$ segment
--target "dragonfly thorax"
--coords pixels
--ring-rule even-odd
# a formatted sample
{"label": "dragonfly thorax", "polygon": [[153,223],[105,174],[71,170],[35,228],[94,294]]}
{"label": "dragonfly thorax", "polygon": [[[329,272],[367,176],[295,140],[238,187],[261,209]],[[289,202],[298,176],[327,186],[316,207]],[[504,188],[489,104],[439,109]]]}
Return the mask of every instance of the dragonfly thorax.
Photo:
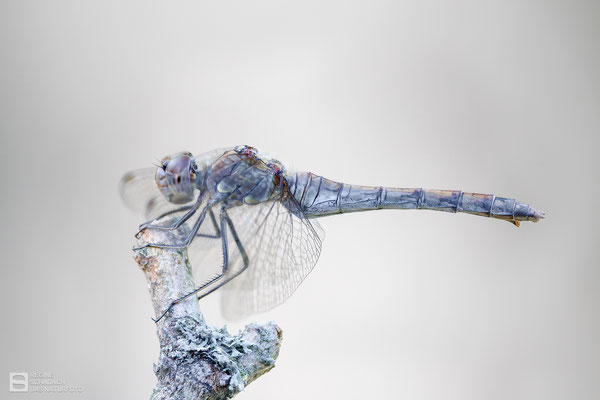
{"label": "dragonfly thorax", "polygon": [[155,178],[156,183],[160,191],[169,202],[176,204],[183,204],[192,201],[194,197],[194,190],[200,174],[195,160],[191,153],[186,152],[182,152],[171,156],[165,157],[156,171]]}
{"label": "dragonfly thorax", "polygon": [[274,160],[264,159],[254,148],[247,146],[242,146],[226,152],[213,163],[206,176],[206,189],[213,201],[224,201],[228,207],[242,205],[254,205],[266,202],[280,195],[281,185],[284,179],[284,170],[280,163]]}

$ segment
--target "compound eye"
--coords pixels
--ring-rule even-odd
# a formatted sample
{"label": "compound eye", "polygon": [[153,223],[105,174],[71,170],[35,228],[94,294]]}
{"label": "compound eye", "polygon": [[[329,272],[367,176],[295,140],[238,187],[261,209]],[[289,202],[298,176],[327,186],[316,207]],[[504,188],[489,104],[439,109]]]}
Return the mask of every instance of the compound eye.
{"label": "compound eye", "polygon": [[180,156],[172,159],[168,164],[166,168],[166,172],[174,175],[178,175],[189,170],[190,166],[190,158],[185,155],[184,156]]}

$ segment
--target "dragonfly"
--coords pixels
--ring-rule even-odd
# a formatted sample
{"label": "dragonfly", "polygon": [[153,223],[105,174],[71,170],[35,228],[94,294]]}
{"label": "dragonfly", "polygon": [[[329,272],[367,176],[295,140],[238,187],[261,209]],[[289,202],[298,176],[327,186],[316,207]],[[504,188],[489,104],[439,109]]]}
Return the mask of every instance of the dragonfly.
{"label": "dragonfly", "polygon": [[511,198],[453,190],[352,185],[331,180],[310,172],[290,172],[277,160],[261,153],[254,147],[243,145],[195,155],[189,152],[182,152],[163,158],[157,166],[128,172],[121,180],[120,191],[125,204],[148,219],[140,227],[139,233],[145,230],[162,230],[169,233],[169,241],[164,243],[145,243],[133,249],[138,250],[150,247],[183,250],[196,254],[199,266],[192,260],[193,272],[210,269],[202,256],[211,253],[222,260],[213,275],[193,291],[177,299],[154,321],[158,322],[179,302],[193,295],[200,299],[220,289],[222,311],[226,318],[238,319],[254,313],[267,311],[284,302],[294,292],[315,266],[321,252],[324,235],[317,218],[338,214],[381,209],[419,209],[471,214],[507,221],[517,226],[523,221],[537,222],[545,216],[543,212]]}

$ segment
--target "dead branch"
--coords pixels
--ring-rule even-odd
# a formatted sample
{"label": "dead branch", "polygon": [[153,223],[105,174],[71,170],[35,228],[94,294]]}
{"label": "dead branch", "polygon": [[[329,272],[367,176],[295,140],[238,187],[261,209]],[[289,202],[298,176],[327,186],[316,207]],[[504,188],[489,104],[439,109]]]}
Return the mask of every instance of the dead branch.
{"label": "dead branch", "polygon": [[[222,399],[231,398],[251,382],[274,367],[282,339],[282,331],[274,322],[247,325],[244,330],[235,335],[229,334],[224,328],[220,329],[206,325],[195,295],[177,304],[156,326],[160,344],[160,354],[158,362],[153,368],[159,381],[151,396],[151,400],[176,399]],[[136,251],[135,259],[144,272],[149,285],[149,289],[156,316],[160,315],[174,300],[194,290],[195,286],[186,250],[174,250],[149,247]],[[169,231],[153,230],[147,229],[139,235],[139,243],[164,243],[169,241]]]}

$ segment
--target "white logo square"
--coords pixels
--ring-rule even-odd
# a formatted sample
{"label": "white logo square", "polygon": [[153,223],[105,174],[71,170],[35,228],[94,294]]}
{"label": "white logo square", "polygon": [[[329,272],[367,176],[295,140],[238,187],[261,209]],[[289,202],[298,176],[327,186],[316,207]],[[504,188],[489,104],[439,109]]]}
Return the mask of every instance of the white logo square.
{"label": "white logo square", "polygon": [[9,372],[9,392],[28,392],[28,372]]}

